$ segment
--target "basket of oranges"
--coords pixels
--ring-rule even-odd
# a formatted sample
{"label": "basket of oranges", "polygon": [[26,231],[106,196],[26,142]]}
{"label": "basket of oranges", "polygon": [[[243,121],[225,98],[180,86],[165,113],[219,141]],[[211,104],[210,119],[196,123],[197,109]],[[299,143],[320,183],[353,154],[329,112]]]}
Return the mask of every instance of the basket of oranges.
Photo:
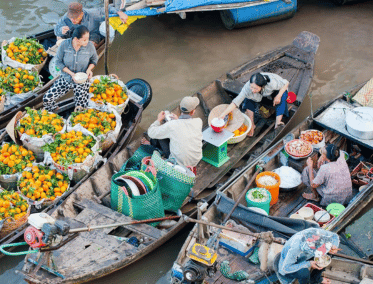
{"label": "basket of oranges", "polygon": [[26,69],[36,68],[39,73],[45,64],[48,55],[43,46],[36,39],[28,38],[17,38],[13,37],[8,41],[4,41],[2,44],[2,58],[3,64],[16,68],[19,67]]}
{"label": "basket of oranges", "polygon": [[55,202],[69,190],[70,186],[70,181],[67,175],[62,173],[57,172],[55,169],[51,169],[50,167],[39,164],[33,164],[33,166],[25,169],[22,173],[18,180],[18,192],[22,197],[28,201],[30,205],[34,205],[39,208],[50,205]]}
{"label": "basket of oranges", "polygon": [[57,133],[62,133],[66,124],[64,119],[60,116],[54,113],[43,110],[37,110],[26,107],[26,113],[18,120],[16,130],[24,146],[29,150],[33,151],[36,157],[39,161],[43,160],[44,156],[44,152],[42,148],[47,142],[53,141],[53,135]]}
{"label": "basket of oranges", "polygon": [[230,144],[234,144],[243,141],[249,132],[252,126],[252,123],[250,119],[247,115],[243,114],[244,118],[244,122],[239,129],[236,130],[232,133],[234,133],[234,137],[230,138],[227,143]]}
{"label": "basket of oranges", "polygon": [[85,129],[78,125],[68,132],[54,135],[54,141],[41,147],[45,152],[45,157],[44,162],[52,164],[56,169],[62,173],[67,174],[70,180],[78,181],[84,177],[93,167],[100,157],[98,152],[99,150],[99,145],[97,140]]}
{"label": "basket of oranges", "polygon": [[15,190],[17,186],[18,175],[28,166],[32,166],[32,162],[36,160],[32,151],[28,150],[22,146],[17,145],[13,143],[3,143],[0,147],[0,185],[4,188],[11,190]]}
{"label": "basket of oranges", "polygon": [[128,90],[122,81],[119,80],[117,75],[113,74],[109,76],[96,76],[91,79],[91,84],[89,89],[90,97],[89,106],[100,108],[106,105],[111,105],[119,114],[123,113],[129,101],[128,94]]}
{"label": "basket of oranges", "polygon": [[0,239],[4,237],[21,226],[27,222],[28,217],[30,214],[30,207],[26,199],[25,199],[16,192],[12,191],[5,190],[0,187],[0,222],[3,222],[3,226],[0,230]]}
{"label": "basket of oranges", "polygon": [[121,116],[113,109],[109,106],[108,111],[101,111],[97,109],[90,108],[75,112],[71,114],[67,121],[67,131],[71,130],[71,129],[77,125],[80,125],[94,135],[99,142],[99,146],[104,153],[114,143],[115,143],[120,131],[122,123],[121,120]]}
{"label": "basket of oranges", "polygon": [[42,83],[40,77],[35,69],[30,70],[24,69],[20,67],[16,68],[2,66],[0,70],[0,88],[2,89],[2,93],[6,93],[11,97],[16,95],[20,96],[21,95],[25,96],[25,94],[29,94],[35,92],[40,89]]}

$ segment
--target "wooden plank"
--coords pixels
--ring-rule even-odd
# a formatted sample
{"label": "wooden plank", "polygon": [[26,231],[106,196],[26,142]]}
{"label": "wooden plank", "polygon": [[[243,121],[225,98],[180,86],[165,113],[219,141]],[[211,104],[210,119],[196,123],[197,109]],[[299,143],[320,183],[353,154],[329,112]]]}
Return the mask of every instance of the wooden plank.
{"label": "wooden plank", "polygon": [[[77,203],[80,205],[93,210],[109,218],[113,219],[116,223],[121,222],[130,222],[135,220],[118,212],[116,212],[102,205],[100,205],[90,200],[85,199]],[[145,235],[154,239],[158,239],[162,237],[161,231],[149,225],[145,224],[139,224],[135,225],[129,225],[124,227],[141,235]]]}
{"label": "wooden plank", "polygon": [[240,82],[241,81],[228,79],[223,82],[222,81],[222,86],[226,91],[236,95],[238,95],[241,91],[244,85],[244,83]]}
{"label": "wooden plank", "polygon": [[234,69],[228,73],[227,72],[227,77],[230,79],[236,79],[255,69],[258,69],[265,65],[282,57],[285,53],[292,45],[288,45],[288,46],[283,47],[270,52],[263,55],[259,56],[253,60],[242,65]]}
{"label": "wooden plank", "polygon": [[156,0],[150,1],[152,0],[146,0],[146,6],[160,6],[164,5],[166,1],[164,0]]}

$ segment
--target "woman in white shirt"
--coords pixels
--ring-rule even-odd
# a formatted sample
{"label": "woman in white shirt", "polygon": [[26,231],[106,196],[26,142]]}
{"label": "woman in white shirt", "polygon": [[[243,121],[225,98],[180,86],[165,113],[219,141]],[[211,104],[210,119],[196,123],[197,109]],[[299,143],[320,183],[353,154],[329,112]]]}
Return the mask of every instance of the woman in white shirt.
{"label": "woman in white shirt", "polygon": [[220,116],[222,118],[224,117],[238,107],[243,103],[242,108],[251,120],[253,126],[247,136],[252,136],[255,128],[254,121],[254,115],[256,104],[261,101],[263,97],[269,99],[273,99],[273,104],[276,108],[276,121],[275,128],[284,124],[282,121],[283,115],[288,115],[288,110],[286,101],[288,94],[287,90],[289,85],[289,82],[278,75],[273,73],[256,73],[251,76],[249,81],[245,84],[240,93]]}

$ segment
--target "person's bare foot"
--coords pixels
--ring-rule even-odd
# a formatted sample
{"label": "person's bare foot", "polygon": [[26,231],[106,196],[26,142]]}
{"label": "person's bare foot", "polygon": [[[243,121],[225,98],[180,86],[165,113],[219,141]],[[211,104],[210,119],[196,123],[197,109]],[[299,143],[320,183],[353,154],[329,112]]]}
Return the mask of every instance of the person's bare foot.
{"label": "person's bare foot", "polygon": [[312,201],[319,202],[320,200],[320,198],[315,196],[313,193],[303,193],[302,196],[304,199]]}
{"label": "person's bare foot", "polygon": [[256,126],[254,124],[254,127],[253,125],[247,135],[249,137],[253,137]]}
{"label": "person's bare foot", "polygon": [[279,127],[279,126],[283,126],[286,124],[283,122],[279,122],[279,123],[275,125],[275,129]]}
{"label": "person's bare foot", "polygon": [[322,282],[320,283],[323,284],[331,284],[331,281],[327,278],[324,277]]}
{"label": "person's bare foot", "polygon": [[141,145],[150,145],[150,141],[148,141],[144,136],[141,140]]}

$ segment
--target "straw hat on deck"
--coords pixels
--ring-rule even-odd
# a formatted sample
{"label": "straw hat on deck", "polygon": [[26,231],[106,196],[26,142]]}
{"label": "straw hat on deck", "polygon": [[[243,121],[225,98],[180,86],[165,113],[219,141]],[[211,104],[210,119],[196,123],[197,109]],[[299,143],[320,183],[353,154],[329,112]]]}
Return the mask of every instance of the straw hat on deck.
{"label": "straw hat on deck", "polygon": [[[241,127],[244,122],[245,119],[243,115],[240,110],[236,108],[232,112],[232,118],[228,123],[227,127],[225,129],[231,132],[233,132]],[[210,113],[208,119],[208,123],[211,127],[211,122],[214,118],[219,117],[222,112],[226,110],[226,108],[230,105],[226,104],[222,104],[213,108]]]}

